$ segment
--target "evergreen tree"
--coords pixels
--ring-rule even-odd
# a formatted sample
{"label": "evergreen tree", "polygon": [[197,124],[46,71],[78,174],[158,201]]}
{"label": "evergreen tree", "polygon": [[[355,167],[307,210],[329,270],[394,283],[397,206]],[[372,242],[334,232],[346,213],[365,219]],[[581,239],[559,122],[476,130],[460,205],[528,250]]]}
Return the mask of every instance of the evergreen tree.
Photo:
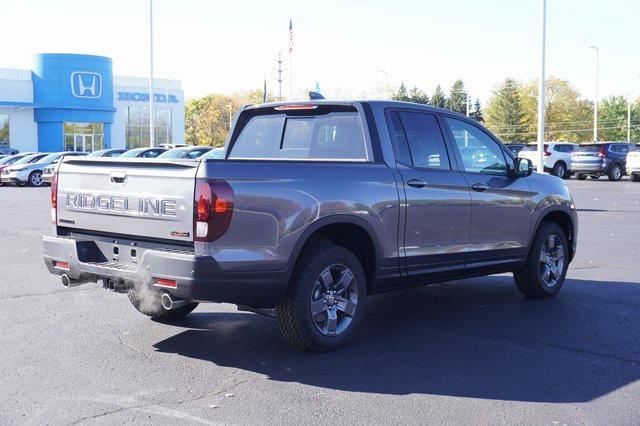
{"label": "evergreen tree", "polygon": [[443,91],[441,86],[438,84],[431,98],[431,105],[438,108],[445,108],[446,106],[446,99]]}
{"label": "evergreen tree", "polygon": [[481,109],[481,105],[479,99],[476,99],[473,108],[474,109],[470,112],[470,116],[474,119],[479,122],[483,122],[484,120],[483,113]]}
{"label": "evergreen tree", "polygon": [[410,101],[410,99],[408,91],[404,82],[402,82],[400,86],[396,92],[392,95],[392,99],[398,101]]}
{"label": "evergreen tree", "polygon": [[526,128],[523,124],[524,113],[521,94],[520,93],[520,85],[513,79],[507,78],[493,91],[492,96],[486,107],[484,116],[487,126],[506,142],[520,142],[524,140],[521,134]]}
{"label": "evergreen tree", "polygon": [[467,101],[467,97],[466,90],[462,81],[463,80],[456,80],[451,88],[450,93],[449,99],[447,101],[447,109],[463,114],[466,114],[467,107],[466,103]]}
{"label": "evergreen tree", "polygon": [[409,101],[412,102],[422,104],[429,104],[429,97],[421,90],[415,86],[410,90],[409,95]]}

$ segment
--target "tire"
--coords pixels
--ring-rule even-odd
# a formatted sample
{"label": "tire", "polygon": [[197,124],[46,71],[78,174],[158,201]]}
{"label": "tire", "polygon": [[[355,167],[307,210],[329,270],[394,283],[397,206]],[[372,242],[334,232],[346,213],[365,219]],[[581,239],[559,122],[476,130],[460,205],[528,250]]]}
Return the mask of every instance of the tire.
{"label": "tire", "polygon": [[630,177],[633,182],[640,182],[640,174],[631,174],[631,176]]}
{"label": "tire", "polygon": [[565,175],[567,174],[567,170],[565,164],[559,161],[554,166],[552,170],[552,174],[557,177],[564,179],[565,179]]}
{"label": "tire", "polygon": [[151,290],[147,291],[142,291],[138,289],[132,289],[128,291],[128,297],[133,306],[141,313],[152,318],[152,319],[161,321],[168,320],[173,320],[181,318],[192,312],[199,304],[195,302],[187,303],[179,308],[167,310],[163,307],[160,298],[161,294],[160,292]]}
{"label": "tire", "polygon": [[[514,272],[514,278],[517,289],[524,295],[531,298],[550,298],[559,292],[564,282],[568,266],[568,247],[566,235],[563,230],[558,224],[551,222],[542,222],[536,234],[525,264],[521,270]],[[556,253],[561,262],[553,262],[554,255],[548,256],[543,262],[542,258],[546,252]],[[555,251],[549,242],[553,237]],[[554,265],[555,272],[548,262]],[[544,280],[545,275],[548,281]]]}
{"label": "tire", "polygon": [[[301,350],[313,352],[324,352],[338,349],[352,339],[363,319],[367,290],[366,276],[359,260],[352,252],[342,247],[322,242],[314,245],[303,253],[294,270],[285,301],[276,308],[276,315],[282,334],[289,343]],[[340,292],[340,277],[352,277],[346,289]],[[312,309],[315,305],[317,313],[314,317]]]}
{"label": "tire", "polygon": [[608,179],[611,181],[618,181],[622,179],[623,173],[622,167],[618,164],[614,164],[608,174]]}
{"label": "tire", "polygon": [[578,180],[582,180],[583,181],[587,179],[587,176],[583,174],[577,174],[576,177]]}
{"label": "tire", "polygon": [[37,170],[32,172],[31,172],[28,178],[27,184],[30,186],[35,187],[40,187],[42,186],[44,182],[42,176],[42,172]]}

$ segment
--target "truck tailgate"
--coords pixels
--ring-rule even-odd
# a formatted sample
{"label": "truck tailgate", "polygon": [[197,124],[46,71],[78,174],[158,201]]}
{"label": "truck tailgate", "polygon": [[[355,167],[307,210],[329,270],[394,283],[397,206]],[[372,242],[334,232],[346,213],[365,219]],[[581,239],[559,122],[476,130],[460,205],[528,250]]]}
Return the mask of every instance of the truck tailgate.
{"label": "truck tailgate", "polygon": [[193,205],[195,178],[199,162],[186,160],[167,160],[100,158],[69,158],[64,160],[58,169],[57,225],[81,230],[98,231],[109,234],[193,242]]}

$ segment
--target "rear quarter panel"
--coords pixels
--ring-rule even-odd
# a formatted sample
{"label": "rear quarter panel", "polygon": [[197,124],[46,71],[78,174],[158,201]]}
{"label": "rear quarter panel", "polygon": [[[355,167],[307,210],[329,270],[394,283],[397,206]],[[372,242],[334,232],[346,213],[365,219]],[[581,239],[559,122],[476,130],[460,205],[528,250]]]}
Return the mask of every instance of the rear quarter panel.
{"label": "rear quarter panel", "polygon": [[211,243],[196,243],[196,251],[213,256],[223,270],[234,271],[285,270],[290,266],[289,261],[296,245],[307,229],[315,223],[331,217],[345,216],[354,217],[366,222],[377,239],[378,256],[385,259],[398,259],[398,229],[399,201],[397,189],[392,173],[384,163],[310,162],[234,160],[209,160],[202,163],[198,173],[199,178],[211,178],[227,180],[234,192],[234,208],[229,230],[219,239]]}

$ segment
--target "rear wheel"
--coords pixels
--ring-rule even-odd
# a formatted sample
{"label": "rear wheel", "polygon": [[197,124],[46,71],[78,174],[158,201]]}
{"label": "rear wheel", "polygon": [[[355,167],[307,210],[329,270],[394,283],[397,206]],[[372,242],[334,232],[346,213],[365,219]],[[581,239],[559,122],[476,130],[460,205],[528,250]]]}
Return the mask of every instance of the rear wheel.
{"label": "rear wheel", "polygon": [[539,228],[524,267],[520,270],[514,273],[515,282],[519,291],[527,297],[538,298],[545,298],[554,296],[561,288],[564,282],[568,265],[568,248],[566,235],[561,227],[555,223],[549,222],[543,222]]}
{"label": "rear wheel", "polygon": [[36,170],[31,173],[28,178],[28,184],[31,186],[35,187],[39,187],[43,185],[44,181],[42,177],[42,172]]}
{"label": "rear wheel", "polygon": [[129,290],[128,295],[129,299],[132,304],[139,312],[156,320],[169,320],[181,318],[193,311],[199,304],[195,302],[188,303],[178,308],[169,310],[165,309],[162,305],[161,300],[161,293],[153,290],[145,290],[136,288]]}
{"label": "rear wheel", "polygon": [[612,167],[608,174],[608,177],[610,181],[619,181],[622,177],[623,173],[622,168],[620,165],[616,164],[612,166]]}
{"label": "rear wheel", "polygon": [[587,176],[583,174],[577,174],[576,177],[579,180],[586,180]]}
{"label": "rear wheel", "polygon": [[552,174],[557,177],[564,179],[567,172],[566,167],[563,162],[557,162],[554,166],[552,170]]}
{"label": "rear wheel", "polygon": [[342,247],[326,243],[319,243],[308,250],[299,261],[292,277],[289,290],[284,303],[276,308],[276,314],[282,334],[293,345],[304,351],[324,352],[336,349],[344,345],[352,338],[362,321],[367,290],[366,276],[358,258],[350,251]]}

